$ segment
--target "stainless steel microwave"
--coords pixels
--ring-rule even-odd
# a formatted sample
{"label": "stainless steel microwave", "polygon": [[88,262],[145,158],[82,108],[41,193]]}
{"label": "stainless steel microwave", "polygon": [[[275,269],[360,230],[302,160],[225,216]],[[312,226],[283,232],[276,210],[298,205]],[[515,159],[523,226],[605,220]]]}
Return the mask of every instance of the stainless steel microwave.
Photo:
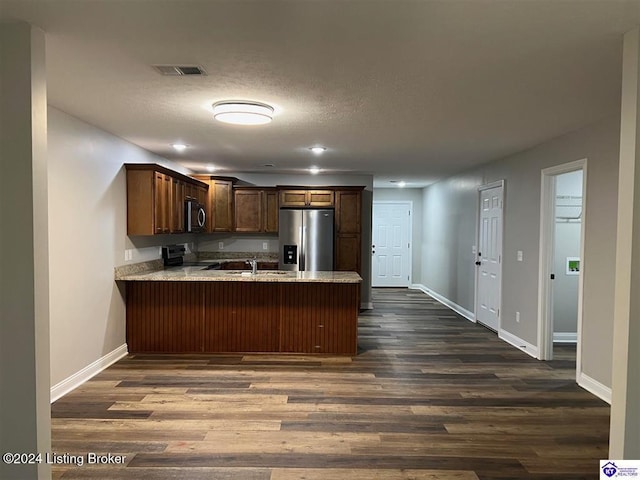
{"label": "stainless steel microwave", "polygon": [[206,222],[206,213],[203,205],[194,200],[185,200],[185,231],[191,233],[203,232]]}

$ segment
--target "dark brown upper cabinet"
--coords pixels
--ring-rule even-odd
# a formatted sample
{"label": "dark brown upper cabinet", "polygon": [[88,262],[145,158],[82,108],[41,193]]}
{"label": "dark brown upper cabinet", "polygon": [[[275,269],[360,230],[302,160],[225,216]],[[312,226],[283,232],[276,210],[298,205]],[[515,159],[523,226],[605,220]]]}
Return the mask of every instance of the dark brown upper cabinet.
{"label": "dark brown upper cabinet", "polygon": [[278,233],[278,191],[274,188],[236,187],[234,190],[234,204],[235,232]]}
{"label": "dark brown upper cabinet", "polygon": [[207,185],[195,179],[155,164],[125,164],[127,180],[127,235],[150,235],[176,233],[184,233],[184,215],[185,201],[191,191],[201,192],[202,197],[206,196]]}

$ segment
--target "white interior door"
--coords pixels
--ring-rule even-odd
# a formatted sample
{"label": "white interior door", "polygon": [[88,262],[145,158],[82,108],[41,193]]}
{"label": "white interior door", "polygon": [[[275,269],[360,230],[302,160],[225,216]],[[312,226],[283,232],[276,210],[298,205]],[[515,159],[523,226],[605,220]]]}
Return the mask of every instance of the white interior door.
{"label": "white interior door", "polygon": [[373,202],[373,239],[372,250],[373,258],[372,267],[373,271],[372,286],[377,287],[409,287],[411,255],[410,251],[411,207],[411,202]]}
{"label": "white interior door", "polygon": [[500,323],[501,280],[502,235],[503,201],[503,186],[498,186],[480,190],[480,202],[478,252],[476,265],[478,266],[477,285],[477,298],[476,321],[498,332]]}

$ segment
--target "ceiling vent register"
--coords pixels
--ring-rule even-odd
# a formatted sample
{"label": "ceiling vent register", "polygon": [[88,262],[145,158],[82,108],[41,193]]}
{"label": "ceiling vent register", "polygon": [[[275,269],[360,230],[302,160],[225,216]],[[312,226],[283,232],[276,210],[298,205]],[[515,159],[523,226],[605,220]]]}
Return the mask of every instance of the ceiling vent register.
{"label": "ceiling vent register", "polygon": [[154,65],[153,68],[161,74],[167,76],[203,76],[207,75],[206,71],[202,67],[198,65],[179,66],[169,65]]}

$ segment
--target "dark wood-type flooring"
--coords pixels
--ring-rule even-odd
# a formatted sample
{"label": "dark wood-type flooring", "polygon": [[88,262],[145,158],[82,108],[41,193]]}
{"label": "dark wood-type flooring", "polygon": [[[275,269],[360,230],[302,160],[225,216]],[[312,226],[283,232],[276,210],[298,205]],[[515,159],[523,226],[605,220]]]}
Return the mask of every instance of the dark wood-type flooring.
{"label": "dark wood-type flooring", "polygon": [[126,357],[52,405],[52,440],[54,452],[84,455],[91,452],[127,455],[124,466],[53,466],[54,478],[73,479],[306,480],[389,479],[441,480],[544,479],[598,479],[598,460],[608,456],[609,405],[575,385],[575,351],[565,347],[556,349],[557,360],[541,363],[496,338],[495,334],[464,319],[422,293],[404,289],[374,289],[374,311],[361,313],[359,327],[359,356],[352,358],[272,355],[224,356],[202,355],[139,355]]}

